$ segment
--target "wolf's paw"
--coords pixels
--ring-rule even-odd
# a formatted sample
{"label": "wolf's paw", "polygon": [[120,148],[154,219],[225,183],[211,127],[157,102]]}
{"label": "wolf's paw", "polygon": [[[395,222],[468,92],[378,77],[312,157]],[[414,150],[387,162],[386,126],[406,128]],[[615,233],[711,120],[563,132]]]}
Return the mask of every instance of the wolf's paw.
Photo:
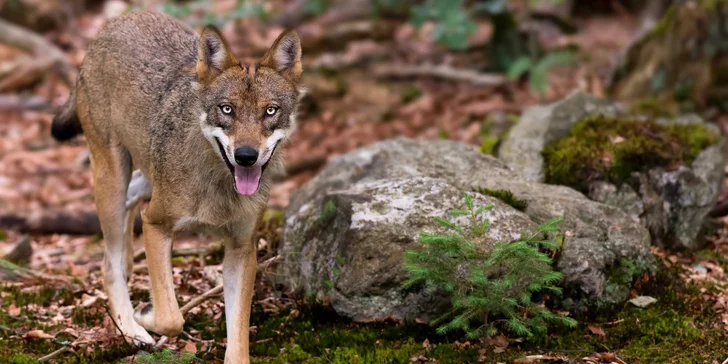
{"label": "wolf's paw", "polygon": [[134,316],[134,320],[140,325],[146,329],[165,336],[174,337],[180,334],[183,330],[184,320],[178,309],[177,312],[167,312],[162,315],[155,316],[155,312],[151,303],[146,305],[145,307],[139,306],[135,309]]}
{"label": "wolf's paw", "polygon": [[135,346],[154,345],[155,341],[147,331],[140,325],[132,319],[124,320],[123,318],[119,324],[119,329],[121,329],[124,335],[131,340],[132,344]]}

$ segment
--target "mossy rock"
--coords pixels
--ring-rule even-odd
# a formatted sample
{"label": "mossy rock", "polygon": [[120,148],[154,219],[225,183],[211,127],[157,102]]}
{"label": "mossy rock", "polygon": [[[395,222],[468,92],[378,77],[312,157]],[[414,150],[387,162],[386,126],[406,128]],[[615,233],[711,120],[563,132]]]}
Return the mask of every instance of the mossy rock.
{"label": "mossy rock", "polygon": [[701,245],[701,226],[721,189],[724,143],[718,131],[695,116],[686,116],[673,119],[653,119],[626,116],[618,117],[590,116],[577,123],[565,137],[550,143],[544,148],[545,178],[547,183],[566,185],[588,194],[590,198],[619,208],[643,222],[650,231],[653,244],[664,247],[682,249],[698,249]]}
{"label": "mossy rock", "polygon": [[718,128],[693,115],[684,115],[673,118],[649,117],[628,114],[618,106],[578,91],[559,101],[549,105],[532,107],[525,111],[521,121],[512,129],[501,150],[500,157],[512,168],[529,180],[569,186],[587,194],[591,199],[619,208],[648,228],[654,245],[682,249],[698,249],[701,245],[701,228],[722,187],[725,144]]}
{"label": "mossy rock", "polygon": [[596,181],[606,181],[619,185],[629,180],[634,172],[645,172],[657,167],[672,171],[683,166],[689,166],[704,149],[719,142],[720,136],[702,125],[692,124],[675,124],[663,125],[651,120],[641,120],[637,118],[621,117],[589,116],[576,124],[566,136],[547,145],[543,152],[545,163],[545,179],[547,183],[569,186],[583,192],[588,192],[590,183]]}

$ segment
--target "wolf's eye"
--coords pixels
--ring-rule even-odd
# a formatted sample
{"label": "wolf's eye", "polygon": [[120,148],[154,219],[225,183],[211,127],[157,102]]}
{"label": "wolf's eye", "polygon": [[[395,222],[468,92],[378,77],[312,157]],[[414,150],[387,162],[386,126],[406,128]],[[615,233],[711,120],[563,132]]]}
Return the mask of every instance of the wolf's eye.
{"label": "wolf's eye", "polygon": [[266,114],[267,116],[271,116],[275,115],[278,109],[278,107],[273,106],[269,106],[266,110]]}
{"label": "wolf's eye", "polygon": [[228,115],[232,114],[232,107],[229,105],[223,105],[220,107],[223,114]]}

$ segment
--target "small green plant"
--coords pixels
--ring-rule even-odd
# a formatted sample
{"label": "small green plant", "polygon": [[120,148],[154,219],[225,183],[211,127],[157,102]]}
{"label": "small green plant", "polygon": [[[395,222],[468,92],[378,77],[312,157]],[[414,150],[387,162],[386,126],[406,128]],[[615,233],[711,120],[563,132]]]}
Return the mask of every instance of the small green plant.
{"label": "small green plant", "polygon": [[528,74],[528,83],[530,89],[542,95],[545,93],[547,85],[547,76],[549,69],[555,66],[572,64],[575,58],[572,52],[568,51],[559,51],[545,54],[542,58],[534,58],[526,56],[521,57],[511,64],[507,71],[507,75],[509,79],[514,80],[521,78],[523,75]]}
{"label": "small green plant", "polygon": [[451,232],[444,234],[421,233],[420,241],[423,245],[421,249],[410,250],[405,253],[405,268],[411,276],[404,283],[405,287],[422,284],[432,291],[442,290],[452,295],[452,309],[449,313],[434,321],[440,334],[461,330],[465,332],[468,338],[475,339],[484,335],[492,336],[504,331],[523,337],[541,336],[546,333],[547,324],[555,323],[574,328],[578,324],[574,319],[552,313],[536,296],[545,297],[549,293],[558,295],[562,290],[555,285],[563,276],[553,269],[548,251],[558,249],[561,244],[547,236],[557,234],[561,219],[554,219],[539,226],[534,233],[523,234],[520,240],[509,243],[498,242],[490,250],[474,242],[487,233],[490,226],[489,220],[481,217],[484,212],[493,208],[492,204],[475,208],[471,195],[465,193],[464,198],[466,209],[449,211],[454,216],[469,216],[470,227],[462,227],[448,219],[436,217],[436,221]]}
{"label": "small green plant", "polygon": [[328,224],[332,220],[335,218],[337,210],[337,206],[334,200],[328,200],[324,206],[321,212],[318,220],[319,224],[324,225]]}

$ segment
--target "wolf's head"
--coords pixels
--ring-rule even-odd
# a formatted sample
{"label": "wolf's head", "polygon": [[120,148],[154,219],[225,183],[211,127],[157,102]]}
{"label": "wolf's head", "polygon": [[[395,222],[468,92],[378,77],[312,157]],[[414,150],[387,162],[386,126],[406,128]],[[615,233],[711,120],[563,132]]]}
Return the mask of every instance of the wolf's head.
{"label": "wolf's head", "polygon": [[218,30],[213,27],[206,27],[200,35],[196,70],[201,89],[202,102],[205,111],[200,115],[200,124],[203,133],[231,173],[236,191],[243,195],[253,195],[258,190],[261,176],[279,146],[295,128],[295,114],[301,91],[299,80],[302,71],[300,40],[295,31],[287,31],[280,35],[259,63],[242,63],[231,53],[228,45]]}

